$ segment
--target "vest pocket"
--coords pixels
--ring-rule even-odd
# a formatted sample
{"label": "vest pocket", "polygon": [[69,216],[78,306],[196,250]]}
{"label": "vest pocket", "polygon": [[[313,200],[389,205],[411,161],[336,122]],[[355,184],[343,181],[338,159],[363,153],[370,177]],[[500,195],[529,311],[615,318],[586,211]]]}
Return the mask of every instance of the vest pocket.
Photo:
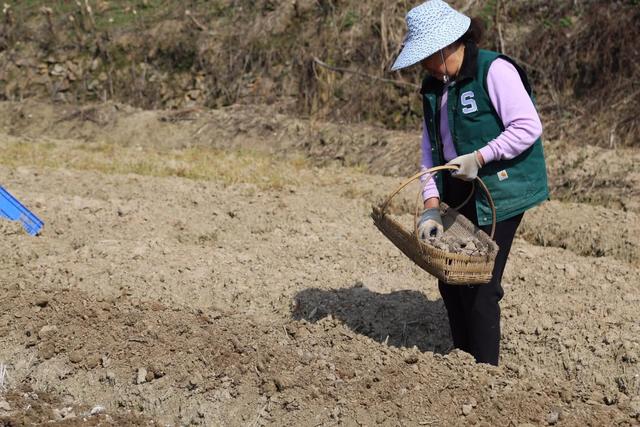
{"label": "vest pocket", "polygon": [[[529,173],[528,169],[520,159],[516,158],[511,160],[492,163],[481,169],[481,178],[487,187],[495,204],[498,220],[505,219],[519,213],[530,205],[533,198],[537,191],[537,184],[535,180],[534,174]],[[484,201],[483,206],[479,211],[481,222],[491,222],[491,212],[488,205],[488,202]]]}

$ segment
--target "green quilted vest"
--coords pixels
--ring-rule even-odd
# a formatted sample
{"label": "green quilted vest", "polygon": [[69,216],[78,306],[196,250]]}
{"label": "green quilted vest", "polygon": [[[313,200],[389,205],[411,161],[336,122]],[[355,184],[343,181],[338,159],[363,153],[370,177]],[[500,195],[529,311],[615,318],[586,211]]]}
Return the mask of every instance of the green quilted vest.
{"label": "green quilted vest", "polygon": [[[493,107],[486,85],[486,77],[491,63],[498,58],[502,58],[512,63],[519,72],[527,92],[533,97],[525,72],[509,58],[494,52],[476,49],[472,46],[467,46],[463,65],[455,84],[448,87],[448,118],[454,145],[458,155],[468,154],[481,148],[504,131],[504,127],[499,116]],[[479,170],[479,176],[487,187],[493,199],[496,209],[496,218],[497,222],[513,217],[549,198],[546,169],[541,138],[538,139],[532,146],[513,159],[490,162]],[[439,112],[440,99],[444,86],[440,81],[432,77],[427,77],[423,82],[422,89],[425,123],[430,139],[434,166],[445,164],[439,128],[440,119]],[[483,191],[477,190],[475,199],[477,216],[480,225],[491,224],[491,210]],[[436,182],[440,193],[444,198],[441,174],[437,174]]]}

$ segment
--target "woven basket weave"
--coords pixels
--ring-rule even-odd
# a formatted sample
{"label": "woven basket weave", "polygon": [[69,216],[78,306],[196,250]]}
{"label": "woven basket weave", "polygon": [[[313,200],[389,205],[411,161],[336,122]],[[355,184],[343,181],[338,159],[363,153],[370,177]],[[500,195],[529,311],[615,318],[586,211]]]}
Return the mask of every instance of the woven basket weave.
{"label": "woven basket weave", "polygon": [[[492,239],[495,229],[495,208],[487,188],[479,178],[475,180],[484,191],[491,206],[493,217],[491,236],[483,232],[455,209],[441,202],[441,213],[444,227],[448,236],[461,239],[472,238],[478,239],[487,249],[484,255],[471,255],[449,252],[433,246],[417,237],[417,216],[420,209],[416,209],[413,232],[402,225],[398,221],[386,214],[386,209],[393,197],[410,183],[424,175],[430,175],[429,180],[438,172],[444,170],[456,170],[457,166],[446,165],[432,168],[414,175],[402,184],[379,206],[374,206],[371,216],[377,228],[398,248],[419,267],[446,283],[454,285],[485,284],[491,280],[495,260],[498,250],[498,246]],[[468,202],[472,194],[468,198],[461,206]]]}

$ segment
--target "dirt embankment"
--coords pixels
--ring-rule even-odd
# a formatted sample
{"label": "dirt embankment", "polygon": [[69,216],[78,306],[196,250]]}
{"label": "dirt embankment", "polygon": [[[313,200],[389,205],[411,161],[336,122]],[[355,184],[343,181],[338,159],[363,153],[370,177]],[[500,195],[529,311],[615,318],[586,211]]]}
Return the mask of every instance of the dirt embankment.
{"label": "dirt embankment", "polygon": [[[318,146],[311,127],[324,131],[324,125],[273,115],[258,120],[254,110],[233,109],[211,112],[144,112],[110,105],[82,112],[26,103],[5,105],[0,139],[2,183],[46,221],[44,235],[29,239],[15,223],[1,222],[0,263],[0,362],[7,367],[7,386],[14,391],[24,385],[32,388],[0,398],[0,422],[11,425],[26,420],[72,425],[100,404],[106,411],[92,422],[124,419],[123,423],[144,423],[149,417],[168,424],[239,425],[365,424],[400,425],[635,425],[640,415],[640,333],[636,317],[640,269],[615,246],[596,257],[578,249],[588,241],[564,231],[574,217],[595,230],[605,215],[637,227],[635,213],[577,203],[552,202],[532,213],[513,249],[504,279],[502,367],[475,366],[465,354],[452,352],[445,311],[433,279],[413,265],[370,224],[370,205],[397,185],[400,177],[375,175],[334,162],[320,167],[313,150],[345,150],[345,164],[368,164],[362,146],[338,145],[344,135],[368,130],[327,125],[328,129],[340,129],[333,144]],[[570,249],[541,247],[537,231]],[[394,210],[403,215],[414,200],[413,190]],[[257,150],[225,150],[234,145],[247,148],[258,139],[264,142]],[[30,412],[29,405],[50,399],[46,410]],[[413,135],[388,133],[390,141],[412,140]],[[196,144],[195,157],[183,160]],[[266,163],[260,149],[273,154]],[[395,153],[416,148],[397,147]]]}

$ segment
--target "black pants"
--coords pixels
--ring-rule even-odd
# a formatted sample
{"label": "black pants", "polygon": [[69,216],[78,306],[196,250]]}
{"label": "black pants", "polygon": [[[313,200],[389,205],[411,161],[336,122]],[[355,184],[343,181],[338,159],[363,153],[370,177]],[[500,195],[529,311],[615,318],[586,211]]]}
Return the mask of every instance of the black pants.
{"label": "black pants", "polygon": [[[504,292],[501,286],[501,281],[514,236],[524,214],[497,223],[494,238],[499,247],[499,251],[496,258],[492,279],[488,284],[478,285],[448,285],[439,281],[439,289],[447,310],[454,347],[473,355],[478,363],[487,363],[498,366],[499,357],[500,335],[500,312],[499,301],[503,298]],[[445,188],[443,200],[452,207],[456,207],[464,200],[471,190],[471,184],[443,174]],[[475,224],[478,224],[474,203],[472,198],[471,201],[458,210]],[[491,225],[481,227],[486,233],[490,233]]]}

